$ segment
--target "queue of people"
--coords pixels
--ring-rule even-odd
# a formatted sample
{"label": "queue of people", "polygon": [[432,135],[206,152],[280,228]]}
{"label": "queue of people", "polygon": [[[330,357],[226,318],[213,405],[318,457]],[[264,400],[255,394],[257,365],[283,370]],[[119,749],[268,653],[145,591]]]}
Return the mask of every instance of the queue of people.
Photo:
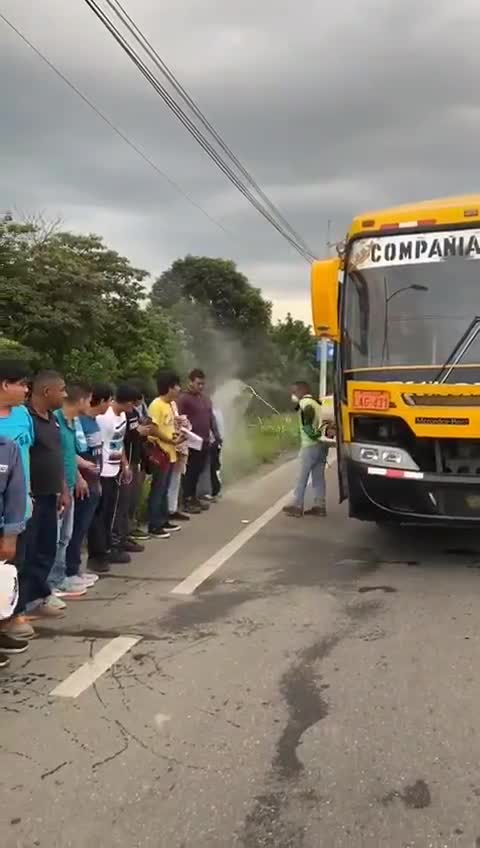
{"label": "queue of people", "polygon": [[[222,436],[219,420],[205,391],[205,375],[199,368],[191,372],[186,390],[182,391],[179,375],[171,371],[161,371],[157,378],[158,395],[147,405],[142,389],[134,379],[113,387],[102,382],[91,386],[81,382],[66,383],[60,373],[45,370],[31,378],[27,366],[18,360],[0,360],[0,669],[8,665],[10,655],[26,652],[38,621],[64,617],[69,602],[83,597],[114,564],[129,565],[132,555],[143,552],[148,539],[169,541],[191,517],[205,512],[220,493],[219,467]],[[212,482],[209,498],[203,496],[198,485],[205,468]],[[147,527],[143,527],[142,510],[147,477],[150,481],[146,505]]]}

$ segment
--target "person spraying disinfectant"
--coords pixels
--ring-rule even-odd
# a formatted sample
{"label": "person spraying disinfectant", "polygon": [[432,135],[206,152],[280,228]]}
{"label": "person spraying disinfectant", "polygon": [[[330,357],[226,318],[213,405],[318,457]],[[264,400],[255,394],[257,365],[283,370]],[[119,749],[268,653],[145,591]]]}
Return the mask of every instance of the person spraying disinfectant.
{"label": "person spraying disinfectant", "polygon": [[[292,386],[291,400],[299,414],[301,448],[300,446],[298,476],[292,503],[284,508],[284,513],[292,517],[300,518],[304,515],[310,515],[320,517],[326,517],[326,493],[325,470],[328,453],[328,445],[321,441],[322,433],[322,408],[320,403],[312,396],[310,387],[307,382],[299,381]],[[311,477],[314,498],[312,508],[305,511],[304,505],[306,490]]]}

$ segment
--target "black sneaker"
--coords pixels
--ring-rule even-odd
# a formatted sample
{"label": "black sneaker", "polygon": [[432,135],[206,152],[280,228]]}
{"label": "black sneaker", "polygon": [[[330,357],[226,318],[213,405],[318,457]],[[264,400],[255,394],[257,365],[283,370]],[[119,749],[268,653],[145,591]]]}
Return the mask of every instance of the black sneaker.
{"label": "black sneaker", "polygon": [[196,515],[201,514],[202,510],[201,506],[192,500],[187,500],[184,505],[184,510],[186,514],[192,515]]}
{"label": "black sneaker", "polygon": [[109,563],[106,559],[102,559],[88,558],[88,570],[99,575],[109,573],[111,569]]}
{"label": "black sneaker", "polygon": [[166,529],[162,528],[161,529],[149,530],[150,536],[154,539],[168,539],[170,538],[170,534]]}
{"label": "black sneaker", "polygon": [[164,526],[164,528],[167,532],[172,533],[180,532],[181,528],[178,524],[173,523],[169,521]]}
{"label": "black sneaker", "polygon": [[135,541],[127,540],[122,547],[122,550],[131,553],[141,553],[145,551],[145,546]]}
{"label": "black sneaker", "polygon": [[131,557],[129,553],[123,550],[112,550],[108,556],[108,562],[112,564],[129,564],[131,561]]}
{"label": "black sneaker", "polygon": [[200,499],[196,499],[194,502],[194,505],[199,508],[201,512],[205,512],[209,510],[210,506],[207,502]]}
{"label": "black sneaker", "polygon": [[130,533],[129,540],[136,542],[147,541],[150,537],[148,532],[143,530],[140,528],[136,528]]}
{"label": "black sneaker", "polygon": [[0,669],[6,668],[10,663],[10,661],[9,657],[3,654],[0,654]]}
{"label": "black sneaker", "polygon": [[28,649],[29,645],[28,641],[13,638],[6,633],[0,632],[0,652],[5,655],[14,654],[19,654],[24,652]]}
{"label": "black sneaker", "polygon": [[176,512],[170,515],[169,518],[171,521],[178,522],[178,521],[182,522],[186,522],[190,521],[190,516],[179,511]]}

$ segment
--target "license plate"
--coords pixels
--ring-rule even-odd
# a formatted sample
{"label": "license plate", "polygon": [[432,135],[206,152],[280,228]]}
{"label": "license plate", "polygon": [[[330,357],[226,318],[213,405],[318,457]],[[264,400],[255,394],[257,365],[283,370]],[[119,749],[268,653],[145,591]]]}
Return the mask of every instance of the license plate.
{"label": "license plate", "polygon": [[359,409],[379,411],[388,411],[390,404],[390,394],[386,391],[364,390],[354,390],[353,395],[353,406]]}
{"label": "license plate", "polygon": [[469,508],[472,509],[478,509],[480,512],[480,495],[472,495],[466,497],[466,502]]}

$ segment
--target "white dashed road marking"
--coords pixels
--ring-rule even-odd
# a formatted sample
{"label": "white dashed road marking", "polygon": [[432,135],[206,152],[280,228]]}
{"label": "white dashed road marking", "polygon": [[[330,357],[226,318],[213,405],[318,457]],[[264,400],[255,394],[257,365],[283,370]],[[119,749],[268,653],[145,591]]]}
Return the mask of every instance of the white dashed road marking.
{"label": "white dashed road marking", "polygon": [[96,654],[57,686],[50,694],[57,697],[70,698],[76,698],[92,685],[95,681],[127,652],[141,640],[142,636],[119,636],[109,642]]}
{"label": "white dashed road marking", "polygon": [[171,593],[181,595],[191,595],[207,579],[235,554],[278,514],[291,498],[290,492],[277,501],[254,521],[239,532],[234,538],[196,569],[184,580],[175,586]]}

